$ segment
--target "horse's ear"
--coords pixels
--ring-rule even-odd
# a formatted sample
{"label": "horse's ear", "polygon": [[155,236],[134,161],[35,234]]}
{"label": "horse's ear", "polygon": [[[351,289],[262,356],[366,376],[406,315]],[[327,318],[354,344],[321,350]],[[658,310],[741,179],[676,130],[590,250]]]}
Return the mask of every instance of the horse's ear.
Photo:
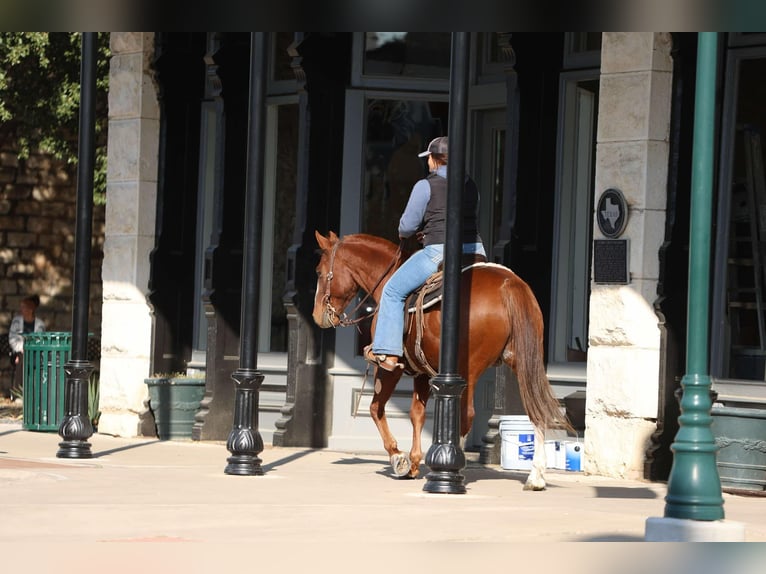
{"label": "horse's ear", "polygon": [[329,238],[332,244],[336,243],[339,240],[338,236],[331,230],[329,233]]}
{"label": "horse's ear", "polygon": [[[315,236],[319,245],[320,249],[325,250],[330,249],[331,245],[330,239],[323,237],[319,232],[315,230]],[[332,231],[331,234],[332,236]]]}

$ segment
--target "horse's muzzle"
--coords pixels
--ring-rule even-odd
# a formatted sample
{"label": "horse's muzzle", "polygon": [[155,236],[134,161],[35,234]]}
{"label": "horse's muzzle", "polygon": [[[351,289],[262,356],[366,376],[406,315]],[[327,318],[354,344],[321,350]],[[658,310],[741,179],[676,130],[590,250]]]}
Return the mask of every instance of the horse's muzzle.
{"label": "horse's muzzle", "polygon": [[334,313],[330,313],[326,308],[319,317],[314,316],[314,320],[320,328],[324,329],[337,327],[339,323],[339,319]]}

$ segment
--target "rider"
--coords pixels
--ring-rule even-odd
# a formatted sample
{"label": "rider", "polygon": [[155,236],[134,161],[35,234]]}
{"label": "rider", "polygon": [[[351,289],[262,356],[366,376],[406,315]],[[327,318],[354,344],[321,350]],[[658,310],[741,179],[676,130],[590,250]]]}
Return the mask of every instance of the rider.
{"label": "rider", "polygon": [[[399,223],[398,233],[401,241],[415,234],[424,247],[409,257],[389,279],[383,289],[376,320],[376,326],[372,344],[364,348],[364,359],[389,371],[404,367],[399,360],[403,353],[404,303],[407,296],[422,285],[438,268],[443,259],[446,221],[448,147],[448,137],[437,137],[430,142],[426,151],[419,153],[418,157],[428,157],[429,176],[415,183]],[[462,249],[463,253],[486,255],[478,229],[478,214],[479,196],[476,184],[470,177],[466,176],[461,209],[463,226]]]}

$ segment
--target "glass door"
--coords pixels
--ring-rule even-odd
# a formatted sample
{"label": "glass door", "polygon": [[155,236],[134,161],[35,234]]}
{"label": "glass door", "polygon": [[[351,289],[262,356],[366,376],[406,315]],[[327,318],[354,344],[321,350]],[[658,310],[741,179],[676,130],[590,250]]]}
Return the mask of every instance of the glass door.
{"label": "glass door", "polygon": [[562,73],[559,119],[557,189],[555,210],[554,265],[552,277],[552,302],[549,353],[549,364],[580,363],[584,369],[587,353],[588,321],[588,307],[590,292],[590,255],[592,235],[592,214],[594,198],[596,131],[599,81],[598,71]]}
{"label": "glass door", "polygon": [[723,143],[718,195],[716,249],[711,337],[711,374],[718,379],[761,381],[766,380],[766,268],[766,187],[762,139],[766,131],[766,47],[731,49],[727,60],[722,135]]}
{"label": "glass door", "polygon": [[[398,224],[414,184],[427,175],[426,159],[417,157],[433,138],[446,134],[448,115],[448,104],[446,96],[416,96],[353,91],[348,95],[345,163],[347,176],[344,181],[341,221],[341,235],[360,232],[367,233],[398,242]],[[364,346],[370,342],[370,321],[359,324],[352,347],[355,355],[360,356]],[[345,347],[339,344],[339,353]],[[360,122],[364,129],[358,129]]]}

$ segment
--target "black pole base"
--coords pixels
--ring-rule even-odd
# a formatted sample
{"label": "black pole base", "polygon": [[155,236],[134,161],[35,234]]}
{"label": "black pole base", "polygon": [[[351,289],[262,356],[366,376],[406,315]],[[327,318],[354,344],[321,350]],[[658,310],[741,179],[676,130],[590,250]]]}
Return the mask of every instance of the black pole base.
{"label": "black pole base", "polygon": [[435,410],[434,423],[434,441],[426,454],[425,463],[432,470],[426,476],[426,483],[423,488],[424,492],[454,494],[464,494],[466,490],[464,483],[464,477],[460,471],[466,466],[465,455],[460,445],[460,407],[461,395],[467,383],[457,374],[438,374],[430,382],[434,399]]}
{"label": "black pole base", "polygon": [[72,359],[63,365],[66,373],[65,390],[65,415],[60,424],[58,432],[63,440],[59,445],[59,449],[56,455],[59,458],[92,458],[91,446],[87,439],[93,435],[93,428],[88,413],[88,382],[94,367],[89,361]]}
{"label": "black pole base", "polygon": [[464,477],[461,473],[443,472],[429,473],[426,477],[427,481],[423,488],[424,492],[436,494],[465,494],[467,490],[464,483]]}
{"label": "black pole base", "polygon": [[235,403],[234,424],[227,441],[227,448],[232,455],[227,459],[228,463],[224,470],[225,474],[256,476],[265,474],[260,466],[261,460],[257,455],[263,451],[263,441],[258,429],[258,399],[259,389],[265,377],[254,369],[240,368],[231,375],[235,382]]}
{"label": "black pole base", "polygon": [[260,465],[262,461],[259,457],[248,455],[234,455],[227,459],[228,464],[225,468],[224,472],[229,475],[250,476],[260,476],[264,475],[264,472]]}
{"label": "black pole base", "polygon": [[432,470],[426,476],[426,482],[423,488],[424,492],[443,494],[466,494],[466,488],[464,482],[464,475],[459,471],[466,465],[465,456],[461,448],[454,444],[435,444],[430,447],[426,457],[426,462]]}
{"label": "black pole base", "polygon": [[84,440],[67,440],[59,443],[59,449],[56,454],[57,458],[77,459],[90,458],[93,456],[90,443]]}

